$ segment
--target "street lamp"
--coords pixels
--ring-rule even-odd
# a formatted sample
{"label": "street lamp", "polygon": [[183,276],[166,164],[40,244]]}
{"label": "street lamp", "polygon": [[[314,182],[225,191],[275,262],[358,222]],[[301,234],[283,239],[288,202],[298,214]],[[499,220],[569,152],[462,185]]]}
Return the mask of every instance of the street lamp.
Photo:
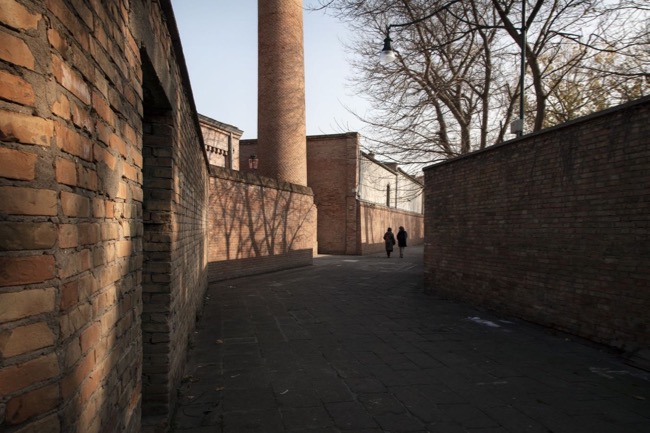
{"label": "street lamp", "polygon": [[[526,26],[526,0],[522,0],[520,38],[521,36],[520,65],[520,83],[519,119],[514,120],[511,124],[511,133],[515,134],[519,137],[523,136],[524,118],[524,90],[525,80],[527,35]],[[386,28],[386,37],[384,40],[384,45],[380,54],[380,64],[389,64],[396,60],[396,55],[391,45],[390,28],[409,26],[423,21],[430,18],[444,10],[448,9],[454,4],[463,0],[453,0],[437,9],[428,15],[418,19],[409,22],[396,24],[389,24]],[[489,26],[489,28],[505,28],[498,26]]]}

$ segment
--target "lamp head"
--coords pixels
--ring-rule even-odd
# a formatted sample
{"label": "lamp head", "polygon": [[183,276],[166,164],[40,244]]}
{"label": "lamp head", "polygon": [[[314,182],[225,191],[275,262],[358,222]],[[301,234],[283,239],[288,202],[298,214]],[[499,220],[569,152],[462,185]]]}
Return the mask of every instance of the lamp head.
{"label": "lamp head", "polygon": [[391,46],[391,40],[388,32],[384,41],[384,45],[380,55],[380,63],[385,65],[391,63],[396,60],[396,56]]}

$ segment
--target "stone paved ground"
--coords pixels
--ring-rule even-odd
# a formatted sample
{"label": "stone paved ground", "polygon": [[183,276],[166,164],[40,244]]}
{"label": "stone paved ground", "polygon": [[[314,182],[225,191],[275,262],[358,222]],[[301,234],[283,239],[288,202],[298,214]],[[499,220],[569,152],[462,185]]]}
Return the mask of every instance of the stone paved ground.
{"label": "stone paved ground", "polygon": [[315,266],[211,284],[192,346],[174,421],[175,432],[210,433],[280,432],[347,433],[411,432],[542,433],[650,433],[650,374],[625,364],[619,356],[601,347],[515,319],[507,318],[424,293],[422,281],[422,248],[408,248],[407,258],[377,256],[322,256],[314,259]]}

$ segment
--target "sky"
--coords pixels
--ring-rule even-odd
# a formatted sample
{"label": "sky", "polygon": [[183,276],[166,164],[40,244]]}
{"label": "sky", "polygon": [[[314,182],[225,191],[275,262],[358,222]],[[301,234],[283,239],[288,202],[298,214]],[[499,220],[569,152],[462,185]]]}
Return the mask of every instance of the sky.
{"label": "sky", "polygon": [[[197,110],[201,114],[238,128],[244,131],[242,138],[257,138],[257,0],[171,0],[179,31]],[[348,80],[352,73],[343,44],[350,36],[344,25],[321,11],[304,11],[304,40],[306,96],[306,121],[307,135],[331,134],[354,131],[362,133],[363,125],[346,107],[364,115],[367,108],[366,102],[349,88]]]}

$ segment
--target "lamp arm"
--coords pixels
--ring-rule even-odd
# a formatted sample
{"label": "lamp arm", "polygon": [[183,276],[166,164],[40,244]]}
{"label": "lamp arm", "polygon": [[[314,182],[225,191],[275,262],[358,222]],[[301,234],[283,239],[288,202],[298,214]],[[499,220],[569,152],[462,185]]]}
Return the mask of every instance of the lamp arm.
{"label": "lamp arm", "polygon": [[432,17],[442,11],[447,9],[454,4],[459,2],[463,0],[453,0],[448,3],[435,10],[431,13],[425,16],[409,22],[403,23],[393,24],[389,24],[386,29],[387,36],[391,28],[398,27],[403,27],[411,25],[416,24]]}

